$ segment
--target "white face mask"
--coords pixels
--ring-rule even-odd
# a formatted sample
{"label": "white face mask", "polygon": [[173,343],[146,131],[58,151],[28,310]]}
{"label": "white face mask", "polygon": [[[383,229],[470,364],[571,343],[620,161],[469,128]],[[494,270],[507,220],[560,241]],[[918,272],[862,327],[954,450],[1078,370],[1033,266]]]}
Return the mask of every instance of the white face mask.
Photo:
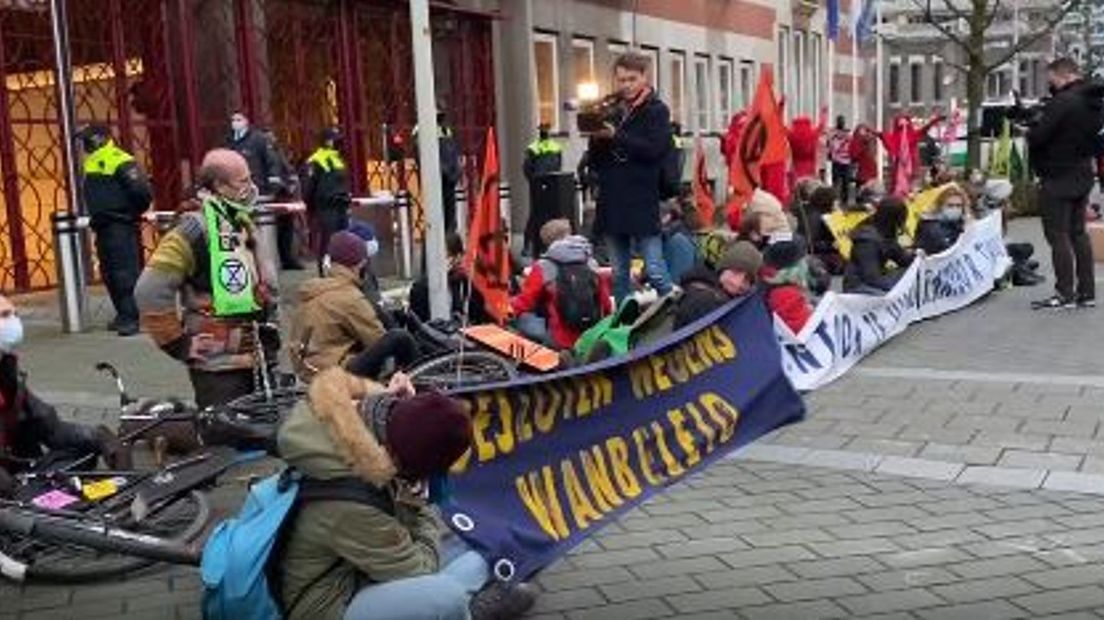
{"label": "white face mask", "polygon": [[24,335],[23,325],[20,317],[14,315],[0,320],[0,353],[13,353],[18,346],[22,343]]}
{"label": "white face mask", "polygon": [[377,239],[373,239],[365,242],[366,246],[367,255],[369,258],[373,257],[379,253],[379,243]]}
{"label": "white face mask", "polygon": [[248,123],[243,120],[231,120],[231,128],[235,138],[239,138],[244,135],[244,134],[248,128]]}

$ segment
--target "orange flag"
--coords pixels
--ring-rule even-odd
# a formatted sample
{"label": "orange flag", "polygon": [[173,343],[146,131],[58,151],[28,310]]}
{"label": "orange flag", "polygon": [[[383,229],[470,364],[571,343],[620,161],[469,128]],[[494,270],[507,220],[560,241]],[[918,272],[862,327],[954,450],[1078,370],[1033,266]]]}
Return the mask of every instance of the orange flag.
{"label": "orange flag", "polygon": [[[780,168],[784,171],[786,163],[790,156],[787,134],[778,103],[773,94],[773,78],[771,72],[763,71],[761,75],[748,117],[737,144],[737,151],[730,166],[729,175],[731,190],[728,202],[729,221],[739,220],[738,216],[734,218],[733,213],[743,209],[756,189],[761,187],[773,193],[779,188],[772,187],[775,183],[767,184],[763,174],[765,168],[772,172]],[[769,180],[774,181],[774,174],[768,174]]]}
{"label": "orange flag", "polygon": [[695,167],[693,181],[693,192],[700,225],[705,228],[712,228],[714,224],[715,211],[716,207],[713,196],[709,188],[705,154],[700,136],[696,139],[695,150]]}
{"label": "orange flag", "polygon": [[509,279],[510,273],[508,244],[509,238],[501,215],[499,193],[500,170],[494,128],[490,127],[487,132],[483,172],[476,209],[471,221],[467,250],[466,262],[474,286],[483,296],[487,312],[500,324],[504,324],[509,313]]}

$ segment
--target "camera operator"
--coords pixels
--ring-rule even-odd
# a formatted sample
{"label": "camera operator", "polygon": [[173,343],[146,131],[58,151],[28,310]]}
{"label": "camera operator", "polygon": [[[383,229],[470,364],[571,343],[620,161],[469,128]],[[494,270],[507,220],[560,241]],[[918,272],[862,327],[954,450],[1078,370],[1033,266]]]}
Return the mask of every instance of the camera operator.
{"label": "camera operator", "polygon": [[618,304],[631,293],[630,267],[634,248],[643,258],[648,279],[659,295],[666,295],[672,288],[663,253],[659,208],[664,162],[672,146],[669,109],[658,97],[647,80],[648,58],[632,52],[618,57],[614,66],[620,104],[611,106],[601,127],[591,133],[590,160],[598,178],[599,191],[594,234],[605,236],[614,272],[614,293]]}
{"label": "camera operator", "polygon": [[[1094,158],[1097,154],[1097,139],[1104,117],[1104,86],[1084,79],[1076,63],[1068,58],[1060,58],[1048,64],[1048,78],[1053,95],[1027,134],[1031,165],[1041,179],[1040,198],[1044,234],[1051,247],[1056,280],[1056,295],[1032,304],[1035,309],[1062,309],[1095,306],[1095,288],[1092,249],[1085,225],[1086,205],[1095,177]],[[1073,288],[1076,264],[1077,289]]]}

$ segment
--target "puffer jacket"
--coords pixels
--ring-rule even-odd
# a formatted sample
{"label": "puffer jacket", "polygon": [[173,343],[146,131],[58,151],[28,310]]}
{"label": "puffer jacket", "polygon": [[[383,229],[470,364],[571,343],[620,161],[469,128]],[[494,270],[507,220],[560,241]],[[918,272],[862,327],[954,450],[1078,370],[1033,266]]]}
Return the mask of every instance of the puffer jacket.
{"label": "puffer jacket", "polygon": [[[900,246],[896,240],[888,240],[871,225],[861,225],[851,233],[853,244],[850,259],[845,269],[843,287],[845,292],[866,287],[888,292],[896,283],[902,271],[911,264],[913,257]],[[886,265],[891,261],[896,265],[897,269],[890,271]]]}
{"label": "puffer jacket", "polygon": [[717,273],[706,267],[700,266],[692,269],[683,276],[680,282],[680,286],[683,291],[674,309],[674,330],[679,329],[694,322],[732,300],[721,286]]}
{"label": "puffer jacket", "polygon": [[341,265],[333,264],[329,276],[309,279],[300,286],[298,311],[292,321],[289,345],[289,355],[296,373],[302,380],[308,382],[319,371],[343,364],[352,356],[373,346],[386,332],[373,306],[362,291],[362,279],[350,269]]}
{"label": "puffer jacket", "polygon": [[288,620],[307,619],[339,620],[356,591],[367,585],[434,573],[439,569],[441,524],[435,512],[422,500],[411,496],[396,480],[396,466],[374,431],[370,410],[390,405],[381,386],[354,376],[336,367],[319,373],[310,386],[308,399],[298,404],[278,432],[279,455],[306,477],[329,480],[354,476],[389,493],[395,501],[394,515],[373,506],[349,501],[315,501],[303,505],[290,527],[279,563],[281,569],[280,590]]}

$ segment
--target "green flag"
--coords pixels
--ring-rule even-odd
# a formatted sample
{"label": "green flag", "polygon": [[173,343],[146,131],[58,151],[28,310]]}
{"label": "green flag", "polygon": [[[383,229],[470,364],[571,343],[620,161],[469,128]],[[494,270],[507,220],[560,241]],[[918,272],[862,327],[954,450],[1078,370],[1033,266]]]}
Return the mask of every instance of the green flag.
{"label": "green flag", "polygon": [[1011,159],[1012,153],[1011,130],[1010,122],[1006,118],[1003,122],[1001,135],[997,142],[994,146],[992,152],[989,169],[990,175],[994,177],[1011,178]]}

